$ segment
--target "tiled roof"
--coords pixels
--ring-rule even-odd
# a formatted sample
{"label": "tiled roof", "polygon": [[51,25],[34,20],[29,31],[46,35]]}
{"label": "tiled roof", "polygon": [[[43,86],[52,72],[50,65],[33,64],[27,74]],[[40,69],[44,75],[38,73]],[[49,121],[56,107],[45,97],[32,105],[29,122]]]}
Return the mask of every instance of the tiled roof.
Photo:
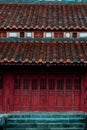
{"label": "tiled roof", "polygon": [[79,29],[83,29],[87,30],[87,4],[75,5],[38,5],[20,4],[0,4],[0,28],[9,29],[20,29],[18,28],[25,29],[52,29],[50,30],[57,29],[55,30],[63,29],[61,30],[68,29],[75,29],[73,30]]}
{"label": "tiled roof", "polygon": [[35,42],[30,42],[20,43],[14,42],[16,43],[5,42],[7,43],[4,42],[0,43],[0,65],[3,64],[19,64],[23,64],[32,65],[33,63],[38,65],[39,63],[46,64],[54,64],[54,63],[58,65],[62,63],[66,65],[67,64],[71,64],[72,66],[73,62],[75,64],[80,64],[82,63],[87,64],[87,43],[79,43],[81,42],[73,43],[57,43],[53,42],[55,43]]}

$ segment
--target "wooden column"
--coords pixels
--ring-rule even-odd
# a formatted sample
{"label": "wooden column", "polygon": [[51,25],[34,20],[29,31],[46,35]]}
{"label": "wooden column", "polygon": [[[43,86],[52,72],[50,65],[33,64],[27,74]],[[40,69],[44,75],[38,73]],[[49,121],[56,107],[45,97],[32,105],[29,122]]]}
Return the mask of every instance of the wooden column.
{"label": "wooden column", "polygon": [[13,75],[9,72],[5,74],[4,81],[4,97],[3,95],[4,101],[4,111],[7,112],[13,111],[13,101],[14,95],[13,90],[14,92],[13,87]]}
{"label": "wooden column", "polygon": [[83,111],[84,111],[84,97],[85,93],[83,92],[85,92],[85,88],[84,84],[85,80],[84,77],[86,76],[82,75],[81,78],[81,101],[80,110]]}
{"label": "wooden column", "polygon": [[83,79],[83,84],[82,88],[83,86],[82,90],[83,88],[82,92],[83,90],[83,95],[82,99],[84,103],[83,106],[85,112],[87,112],[87,74],[84,74]]}

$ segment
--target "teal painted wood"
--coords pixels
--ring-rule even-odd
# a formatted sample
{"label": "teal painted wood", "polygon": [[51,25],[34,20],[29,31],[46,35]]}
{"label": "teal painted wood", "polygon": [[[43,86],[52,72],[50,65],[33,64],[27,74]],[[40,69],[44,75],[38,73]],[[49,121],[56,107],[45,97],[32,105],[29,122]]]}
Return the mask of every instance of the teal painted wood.
{"label": "teal painted wood", "polygon": [[7,114],[0,114],[0,130],[4,130],[7,117]]}
{"label": "teal painted wood", "polygon": [[7,119],[8,115],[6,114],[0,114],[0,126],[4,126],[5,124],[5,120]]}
{"label": "teal painted wood", "polygon": [[4,42],[8,41],[15,42],[23,42],[27,41],[25,42],[33,41],[33,42],[37,41],[41,42],[42,41],[49,42],[47,41],[52,42],[56,42],[61,41],[62,42],[67,41],[68,42],[72,41],[73,42],[77,41],[81,42],[82,41],[86,42],[87,40],[87,38],[54,38],[56,39],[52,38],[54,39],[50,38],[14,38],[10,37],[12,38],[0,38],[0,41],[4,41]]}
{"label": "teal painted wood", "polygon": [[59,112],[61,113],[57,112],[31,112],[29,113],[17,113],[9,114],[7,120],[6,126],[6,130],[85,130],[86,126],[86,122],[87,116],[85,113],[71,112]]}
{"label": "teal painted wood", "polygon": [[30,3],[35,4],[56,4],[60,3],[62,4],[66,4],[69,3],[67,4],[80,3],[87,3],[87,0],[60,0],[62,1],[57,0],[51,1],[53,0],[46,0],[48,1],[44,0],[0,0],[0,2],[5,3],[23,3],[28,4],[26,3],[32,4]]}

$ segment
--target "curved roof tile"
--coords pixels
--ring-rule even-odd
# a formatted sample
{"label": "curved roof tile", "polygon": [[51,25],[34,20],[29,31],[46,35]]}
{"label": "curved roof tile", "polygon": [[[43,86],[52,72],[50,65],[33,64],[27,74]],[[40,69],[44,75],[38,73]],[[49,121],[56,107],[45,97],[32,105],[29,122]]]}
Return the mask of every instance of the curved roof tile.
{"label": "curved roof tile", "polygon": [[78,63],[87,63],[87,43],[79,43],[81,42],[73,43],[51,43],[33,42],[21,43],[1,42],[0,45],[0,64],[5,63],[10,64],[14,63],[15,64],[21,63],[22,64],[26,63],[29,64],[36,63],[36,64],[40,63],[45,64],[47,63],[52,64],[56,63],[57,64],[63,63],[64,64],[71,63],[69,64]]}
{"label": "curved roof tile", "polygon": [[57,29],[55,30],[64,29],[68,29],[68,30],[72,29],[76,30],[77,29],[83,29],[87,30],[87,4],[75,5],[38,5],[20,4],[0,4],[0,28],[9,29],[20,29],[18,28],[25,29],[52,29],[50,30]]}

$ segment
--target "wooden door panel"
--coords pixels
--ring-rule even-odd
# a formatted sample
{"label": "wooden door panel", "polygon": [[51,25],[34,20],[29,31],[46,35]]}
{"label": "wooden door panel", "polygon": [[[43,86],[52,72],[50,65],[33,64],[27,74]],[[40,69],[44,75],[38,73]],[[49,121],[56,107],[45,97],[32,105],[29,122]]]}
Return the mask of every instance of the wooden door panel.
{"label": "wooden door panel", "polygon": [[55,95],[49,95],[48,98],[48,105],[54,107],[55,107]]}
{"label": "wooden door panel", "polygon": [[47,111],[48,109],[49,108],[42,106],[44,107],[39,107],[39,111]]}
{"label": "wooden door panel", "polygon": [[30,109],[30,111],[39,111],[38,107],[36,107],[34,106],[33,108],[33,105]]}
{"label": "wooden door panel", "polygon": [[61,106],[63,106],[64,102],[64,100],[63,95],[58,95],[56,101],[56,105],[60,107]]}
{"label": "wooden door panel", "polygon": [[22,94],[24,95],[28,95],[29,94],[29,90],[28,89],[24,90],[26,89],[23,89]]}
{"label": "wooden door panel", "polygon": [[47,106],[47,95],[40,95],[39,100],[40,100],[39,103],[40,106]]}
{"label": "wooden door panel", "polygon": [[33,91],[32,89],[31,94],[32,95],[38,95],[38,91],[37,90],[35,91],[36,90]]}
{"label": "wooden door panel", "polygon": [[3,106],[3,97],[4,96],[0,95],[0,106]]}
{"label": "wooden door panel", "polygon": [[19,89],[20,90],[16,89],[18,90],[15,89],[14,94],[16,95],[20,95],[21,94],[21,90]]}
{"label": "wooden door panel", "polygon": [[[65,111],[78,110],[80,108],[81,98],[81,93],[79,85],[74,83],[74,81],[73,79],[68,76],[62,77],[60,76],[58,74],[57,76],[51,75],[50,74],[48,78],[41,76],[31,75],[33,76],[29,77],[29,83],[28,81],[28,77],[23,76],[25,77],[24,78],[20,76],[20,80],[19,78],[20,84],[16,84],[21,86],[16,87],[14,93],[15,91],[14,102],[15,107],[17,107],[16,109],[20,108],[21,110],[28,111],[26,110],[35,111]],[[60,77],[59,78],[58,80],[58,76]],[[23,82],[26,81],[28,82]],[[75,81],[77,83],[79,82],[77,82]]]}
{"label": "wooden door panel", "polygon": [[49,90],[48,93],[50,95],[54,95],[55,93],[55,91],[53,90]]}
{"label": "wooden door panel", "polygon": [[80,106],[76,107],[74,107],[74,111],[81,111]]}
{"label": "wooden door panel", "polygon": [[74,100],[74,106],[80,106],[81,99],[80,95],[75,95]]}
{"label": "wooden door panel", "polygon": [[72,89],[71,91],[67,90],[66,90],[65,94],[68,95],[72,95]]}
{"label": "wooden door panel", "polygon": [[2,106],[0,106],[0,113],[2,113],[4,111]]}
{"label": "wooden door panel", "polygon": [[20,106],[21,104],[21,96],[19,95],[18,97],[17,94],[14,98],[14,105],[16,105]]}
{"label": "wooden door panel", "polygon": [[54,107],[48,107],[48,109],[46,110],[51,111],[55,111],[56,108]]}
{"label": "wooden door panel", "polygon": [[74,92],[75,95],[80,95],[81,93],[80,89],[78,92],[77,90],[75,91]]}
{"label": "wooden door panel", "polygon": [[47,90],[46,89],[44,90],[40,90],[40,95],[46,95],[47,94]]}
{"label": "wooden door panel", "polygon": [[72,106],[70,107],[64,107],[64,111],[68,112],[66,111],[72,111]]}
{"label": "wooden door panel", "polygon": [[0,90],[0,95],[3,95],[3,90]]}
{"label": "wooden door panel", "polygon": [[3,110],[3,95],[0,95],[0,112],[4,111]]}
{"label": "wooden door panel", "polygon": [[57,89],[56,94],[57,95],[64,95],[64,91],[63,90],[59,90],[59,92]]}
{"label": "wooden door panel", "polygon": [[23,96],[23,104],[21,105],[26,106],[30,106],[29,97],[30,96],[27,95]]}
{"label": "wooden door panel", "polygon": [[72,95],[66,95],[65,100],[65,106],[72,106]]}
{"label": "wooden door panel", "polygon": [[14,111],[21,111],[21,107],[17,106],[16,104],[14,107]]}
{"label": "wooden door panel", "polygon": [[23,107],[22,110],[25,111],[29,111],[29,107]]}
{"label": "wooden door panel", "polygon": [[31,98],[31,106],[38,106],[38,96],[37,95],[33,95]]}
{"label": "wooden door panel", "polygon": [[64,107],[57,107],[56,106],[55,111],[64,111]]}

